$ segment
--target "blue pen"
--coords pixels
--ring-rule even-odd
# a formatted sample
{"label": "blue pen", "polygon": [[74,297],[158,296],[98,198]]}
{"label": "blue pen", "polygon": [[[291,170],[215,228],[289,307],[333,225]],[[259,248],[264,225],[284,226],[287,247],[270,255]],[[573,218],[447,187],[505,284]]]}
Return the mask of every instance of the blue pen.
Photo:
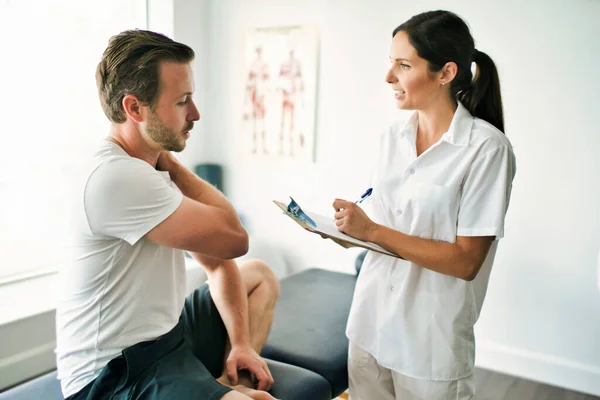
{"label": "blue pen", "polygon": [[365,192],[356,202],[355,200],[355,204],[359,204],[361,203],[372,194],[373,189],[371,188],[370,188],[365,191]]}

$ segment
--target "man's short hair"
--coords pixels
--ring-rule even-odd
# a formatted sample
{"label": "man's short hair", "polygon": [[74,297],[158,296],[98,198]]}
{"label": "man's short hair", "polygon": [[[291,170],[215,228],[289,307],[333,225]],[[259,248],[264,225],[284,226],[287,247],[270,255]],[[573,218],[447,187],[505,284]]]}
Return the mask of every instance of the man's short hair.
{"label": "man's short hair", "polygon": [[116,35],[111,38],[96,71],[96,82],[102,107],[109,120],[115,123],[122,123],[126,121],[126,117],[122,105],[123,98],[128,94],[134,95],[140,102],[145,103],[152,108],[156,105],[160,91],[160,81],[159,66],[162,61],[167,61],[187,63],[193,60],[195,55],[193,50],[189,46],[175,41],[162,34],[144,30],[127,30]]}

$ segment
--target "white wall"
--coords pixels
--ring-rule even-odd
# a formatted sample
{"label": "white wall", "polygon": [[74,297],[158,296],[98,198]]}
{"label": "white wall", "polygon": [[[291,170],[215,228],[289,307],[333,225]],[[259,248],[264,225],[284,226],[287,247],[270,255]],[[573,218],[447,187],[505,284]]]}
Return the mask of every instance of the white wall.
{"label": "white wall", "polygon": [[[251,0],[220,0],[206,1],[176,0],[175,15],[187,14],[176,20],[175,35],[202,54],[196,82],[203,117],[186,157],[187,162],[213,161],[225,164],[226,192],[249,220],[252,232],[289,251],[297,269],[315,265],[351,272],[355,251],[347,251],[303,231],[282,216],[270,201],[292,195],[303,205],[316,211],[329,212],[329,205],[335,196],[354,198],[364,189],[368,170],[360,160],[372,160],[376,135],[399,115],[383,78],[388,64],[388,48],[392,29],[415,13],[444,7],[460,14],[470,23],[477,48],[490,54],[498,66],[503,87],[507,136],[512,140],[518,159],[518,170],[506,227],[506,236],[501,243],[482,316],[477,325],[478,365],[600,395],[600,295],[596,282],[600,233],[599,224],[600,184],[597,152],[600,147],[600,126],[597,122],[600,54],[600,2],[591,0],[562,1],[552,0],[486,2],[463,0],[404,2],[389,0]],[[242,94],[244,67],[242,29],[255,26],[288,24],[317,23],[321,31],[317,123],[317,163],[309,165],[275,164],[236,158],[234,150],[237,110]]]}
{"label": "white wall", "polygon": [[185,151],[176,155],[186,166],[192,166],[196,160],[206,158],[203,150],[208,148],[204,143],[209,131],[206,117],[207,99],[202,88],[207,88],[209,47],[208,22],[208,0],[171,0],[173,9],[173,34],[175,39],[188,45],[194,49],[196,55],[193,65],[195,76],[195,84],[197,92],[195,100],[201,114],[202,122],[196,124]]}

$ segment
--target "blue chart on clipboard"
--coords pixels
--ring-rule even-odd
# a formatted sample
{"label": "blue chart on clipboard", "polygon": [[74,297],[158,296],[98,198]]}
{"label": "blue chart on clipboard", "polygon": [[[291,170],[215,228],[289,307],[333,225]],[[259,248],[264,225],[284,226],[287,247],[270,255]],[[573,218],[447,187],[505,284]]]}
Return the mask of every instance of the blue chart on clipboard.
{"label": "blue chart on clipboard", "polygon": [[291,201],[287,207],[287,213],[291,216],[300,220],[301,221],[314,228],[316,228],[316,224],[301,208],[294,199],[290,196]]}

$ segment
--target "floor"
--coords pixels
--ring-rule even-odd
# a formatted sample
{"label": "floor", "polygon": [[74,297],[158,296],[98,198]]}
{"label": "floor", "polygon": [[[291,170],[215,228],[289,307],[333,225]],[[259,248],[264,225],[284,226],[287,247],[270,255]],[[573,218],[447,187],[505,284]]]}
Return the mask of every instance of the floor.
{"label": "floor", "polygon": [[[530,381],[482,369],[476,369],[475,373],[476,397],[477,400],[600,400],[600,397],[580,393],[540,383]],[[346,392],[335,400],[348,399]]]}

